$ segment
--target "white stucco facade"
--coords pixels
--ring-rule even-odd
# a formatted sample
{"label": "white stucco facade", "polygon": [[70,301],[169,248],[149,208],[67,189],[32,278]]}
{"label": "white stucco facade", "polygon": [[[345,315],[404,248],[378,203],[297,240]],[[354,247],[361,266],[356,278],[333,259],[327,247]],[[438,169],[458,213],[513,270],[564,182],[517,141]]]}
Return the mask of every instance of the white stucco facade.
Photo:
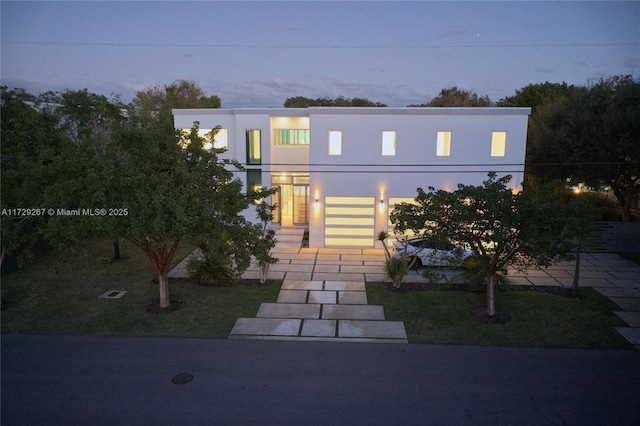
{"label": "white stucco facade", "polygon": [[[237,173],[244,183],[259,176],[258,185],[281,187],[277,201],[279,209],[276,219],[282,226],[309,226],[310,247],[379,247],[374,235],[389,228],[388,218],[395,202],[412,200],[418,187],[454,190],[458,184],[481,184],[489,171],[512,175],[511,187],[518,189],[523,179],[528,116],[531,108],[341,108],[312,107],[301,109],[222,109],[174,110],[175,128],[190,128],[196,120],[204,130],[219,126],[226,130],[228,151],[222,156],[237,159],[248,171]],[[259,148],[259,162],[255,158],[255,150]],[[247,211],[247,217],[253,220],[254,214]]]}

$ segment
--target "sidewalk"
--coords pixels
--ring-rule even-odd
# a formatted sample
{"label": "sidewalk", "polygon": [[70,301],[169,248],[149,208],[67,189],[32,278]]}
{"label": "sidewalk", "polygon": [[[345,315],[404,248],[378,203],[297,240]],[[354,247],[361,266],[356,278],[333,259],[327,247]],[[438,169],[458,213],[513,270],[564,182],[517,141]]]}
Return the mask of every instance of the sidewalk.
{"label": "sidewalk", "polygon": [[[385,281],[386,277],[382,269],[385,258],[383,249],[354,249],[300,248],[301,230],[280,230],[279,232],[299,232],[300,236],[277,237],[282,239],[271,253],[280,260],[270,267],[269,279],[282,279],[286,283],[306,282],[311,283],[363,283],[369,281]],[[583,253],[581,258],[580,279],[579,286],[593,288],[610,299],[621,308],[615,313],[629,326],[615,329],[640,350],[640,266],[612,253]],[[575,262],[562,262],[545,269],[530,269],[526,274],[511,269],[508,274],[509,281],[514,285],[537,286],[571,286],[575,267]],[[300,318],[292,316],[299,328],[295,337],[308,339],[322,336],[305,336],[312,324],[311,318]],[[170,272],[170,277],[186,277],[186,259]],[[421,270],[409,271],[404,282],[422,282]],[[246,279],[256,279],[260,277],[259,268],[254,265],[241,276]],[[312,319],[325,320],[321,313]],[[448,281],[456,272],[452,272],[443,280]],[[341,331],[335,331],[334,336],[339,336]],[[290,334],[295,325],[291,322]],[[324,287],[312,291],[324,291]],[[305,300],[305,304],[315,304]],[[288,289],[283,285],[283,290]]]}

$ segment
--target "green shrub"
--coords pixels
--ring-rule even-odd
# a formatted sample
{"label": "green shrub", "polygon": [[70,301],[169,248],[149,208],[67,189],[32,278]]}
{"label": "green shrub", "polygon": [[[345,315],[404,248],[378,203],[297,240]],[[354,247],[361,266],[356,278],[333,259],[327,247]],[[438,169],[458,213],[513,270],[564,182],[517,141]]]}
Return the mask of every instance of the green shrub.
{"label": "green shrub", "polygon": [[190,279],[199,285],[204,286],[212,285],[215,281],[224,280],[235,279],[237,276],[236,270],[231,253],[226,241],[219,239],[211,239],[199,245],[196,255],[188,262],[187,271]]}
{"label": "green shrub", "polygon": [[401,285],[408,268],[407,261],[402,257],[391,257],[386,260],[384,267],[384,270],[388,278],[391,280],[394,287],[399,288]]}

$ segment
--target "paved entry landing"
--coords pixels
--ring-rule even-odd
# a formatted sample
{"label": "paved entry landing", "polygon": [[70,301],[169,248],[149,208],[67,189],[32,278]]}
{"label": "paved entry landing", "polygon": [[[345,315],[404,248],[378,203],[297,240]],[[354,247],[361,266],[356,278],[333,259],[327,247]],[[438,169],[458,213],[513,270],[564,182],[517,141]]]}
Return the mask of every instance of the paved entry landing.
{"label": "paved entry landing", "polygon": [[295,340],[349,341],[354,342],[408,343],[403,321],[385,321],[383,306],[367,305],[365,282],[341,281],[310,281],[284,280],[276,303],[262,303],[255,318],[238,318],[229,338]]}

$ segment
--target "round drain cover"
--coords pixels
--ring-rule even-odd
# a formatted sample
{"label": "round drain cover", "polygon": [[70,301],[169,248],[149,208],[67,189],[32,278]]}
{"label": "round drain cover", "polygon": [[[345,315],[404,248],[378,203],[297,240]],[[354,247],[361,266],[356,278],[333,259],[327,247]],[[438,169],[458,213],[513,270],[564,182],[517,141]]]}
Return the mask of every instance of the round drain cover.
{"label": "round drain cover", "polygon": [[177,375],[172,378],[172,383],[177,384],[184,384],[188,383],[193,380],[193,375],[187,373],[183,373]]}

